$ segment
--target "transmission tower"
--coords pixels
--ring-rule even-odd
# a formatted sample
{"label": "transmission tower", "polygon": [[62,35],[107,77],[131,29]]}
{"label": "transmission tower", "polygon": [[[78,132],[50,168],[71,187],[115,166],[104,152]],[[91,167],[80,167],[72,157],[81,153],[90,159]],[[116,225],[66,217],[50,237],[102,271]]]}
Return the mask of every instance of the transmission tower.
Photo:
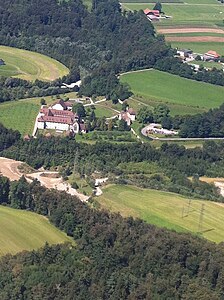
{"label": "transmission tower", "polygon": [[187,209],[187,213],[186,213],[188,217],[188,215],[190,210],[191,204],[192,199],[189,199]]}
{"label": "transmission tower", "polygon": [[181,216],[183,220],[184,216],[184,206],[183,204],[182,212],[182,216]]}
{"label": "transmission tower", "polygon": [[202,230],[203,217],[204,217],[205,204],[202,204],[200,212],[199,221],[198,228],[198,232],[201,232]]}

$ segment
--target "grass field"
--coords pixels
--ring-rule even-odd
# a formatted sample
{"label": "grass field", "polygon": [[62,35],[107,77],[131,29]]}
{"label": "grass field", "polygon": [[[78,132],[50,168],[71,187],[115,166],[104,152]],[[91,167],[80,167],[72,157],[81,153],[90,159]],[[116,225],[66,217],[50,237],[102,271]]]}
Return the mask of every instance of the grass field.
{"label": "grass field", "polygon": [[[215,203],[210,201],[192,200],[188,211],[189,199],[181,196],[177,194],[146,189],[142,189],[131,186],[112,185],[103,189],[103,195],[97,198],[97,201],[101,204],[102,208],[106,208],[115,212],[119,212],[124,216],[132,216],[141,218],[149,223],[154,224],[160,227],[164,227],[178,231],[188,231],[198,233],[198,228],[201,206],[205,203],[205,208],[201,234],[200,235],[212,241],[219,242],[224,241],[224,221],[223,217],[224,213],[224,204]],[[183,206],[184,208],[183,219],[182,217]]]}
{"label": "grass field", "polygon": [[116,112],[110,108],[105,106],[102,104],[103,105],[97,104],[95,106],[96,109],[94,110],[96,117],[104,117],[108,118],[113,116],[116,115]]}
{"label": "grass field", "polygon": [[[15,101],[10,101],[0,104],[0,121],[5,127],[17,130],[23,135],[28,134],[32,134],[36,117],[40,108],[40,97],[32,98]],[[49,96],[44,98],[47,104],[54,102],[57,98]],[[68,93],[64,96],[60,96],[63,98],[70,97],[74,97],[74,93]]]}
{"label": "grass field", "polygon": [[50,244],[62,243],[68,241],[72,241],[66,234],[62,232],[57,229],[44,217],[40,215],[30,212],[9,208],[8,207],[0,206],[0,255],[4,255],[8,253],[14,254],[19,252],[23,250],[31,250],[39,248],[43,246],[47,242]]}
{"label": "grass field", "polygon": [[215,68],[221,70],[223,70],[224,68],[224,66],[220,63],[215,62],[203,61],[191,61],[191,64],[196,64],[204,67],[207,68],[212,69],[210,68]]}
{"label": "grass field", "polygon": [[68,68],[59,62],[51,58],[41,54],[34,52],[24,50],[5,46],[0,46],[0,58],[4,60],[6,65],[0,67],[0,75],[10,77],[17,77],[28,80],[33,81],[37,79],[45,81],[51,81],[68,74],[69,72]]}
{"label": "grass field", "polygon": [[[149,97],[144,97],[139,95],[137,96],[135,95],[128,99],[129,106],[133,108],[136,112],[143,106],[148,106],[152,111],[157,105],[161,104],[162,101],[158,99],[149,99]],[[201,108],[193,106],[189,106],[181,104],[169,103],[167,103],[170,109],[170,113],[172,116],[179,115],[193,114],[202,113],[208,110],[204,109],[206,108]]]}
{"label": "grass field", "polygon": [[151,70],[145,71],[134,72],[122,75],[120,78],[122,82],[127,82],[130,86],[132,91],[135,95],[139,95],[144,97],[145,102],[147,98],[153,100],[162,101],[165,103],[172,103],[190,106],[194,107],[199,107],[208,109],[220,106],[224,101],[224,87],[218,86],[213,85],[205,83],[182,78],[178,76],[155,70]]}

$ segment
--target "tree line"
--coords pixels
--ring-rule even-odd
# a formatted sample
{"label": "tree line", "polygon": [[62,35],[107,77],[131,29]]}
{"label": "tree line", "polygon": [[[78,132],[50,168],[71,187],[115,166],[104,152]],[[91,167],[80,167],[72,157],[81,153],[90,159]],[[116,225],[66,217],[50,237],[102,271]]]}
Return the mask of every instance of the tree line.
{"label": "tree line", "polygon": [[[219,201],[223,202],[223,198],[219,193],[219,189],[212,184],[199,181],[199,176],[218,177],[224,177],[224,168],[223,159],[224,153],[223,148],[224,142],[216,143],[209,141],[204,144],[203,148],[187,149],[183,146],[179,146],[176,144],[170,144],[164,143],[159,150],[147,143],[116,144],[103,141],[95,144],[77,143],[73,137],[60,138],[39,136],[41,137],[27,141],[18,138],[8,145],[10,147],[0,152],[0,155],[17,160],[23,161],[35,168],[44,167],[48,169],[51,168],[62,167],[65,174],[69,175],[73,173],[75,163],[76,172],[83,176],[93,177],[95,171],[101,172],[103,176],[110,176],[112,181],[125,184],[132,184],[148,188],[161,189],[165,191],[169,191],[196,198]],[[136,163],[140,162],[144,163],[156,163],[160,170],[159,172],[155,172],[149,176],[141,170],[136,174],[128,173],[120,168],[120,164],[127,164],[131,162]],[[7,132],[2,135],[7,136]]]}
{"label": "tree line", "polygon": [[193,115],[182,115],[170,116],[170,110],[168,106],[164,104],[160,104],[155,107],[153,112],[150,108],[146,107],[141,108],[138,112],[138,121],[143,124],[154,122],[161,123],[162,127],[168,129],[173,129],[178,130],[180,137],[185,138],[199,138],[220,137],[224,137],[224,125],[223,120],[224,108],[224,104],[217,108],[211,109],[207,112],[202,113]]}
{"label": "tree line", "polygon": [[179,58],[173,57],[164,57],[156,62],[155,67],[157,70],[168,72],[172,74],[178,75],[185,78],[200,81],[217,85],[224,86],[224,74],[223,70],[221,70],[214,68],[208,71],[204,68],[196,72],[195,71],[193,67],[187,64],[182,62]]}

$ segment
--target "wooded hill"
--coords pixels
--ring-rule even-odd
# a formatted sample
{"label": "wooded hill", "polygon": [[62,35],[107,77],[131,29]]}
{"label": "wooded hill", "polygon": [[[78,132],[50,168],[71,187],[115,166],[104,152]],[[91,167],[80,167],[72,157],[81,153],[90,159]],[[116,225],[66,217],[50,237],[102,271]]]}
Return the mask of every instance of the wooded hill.
{"label": "wooded hill", "polygon": [[[0,39],[2,44],[10,46],[32,50],[48,55],[64,63],[70,69],[71,74],[62,80],[66,82],[76,81],[80,73],[83,76],[87,77],[80,92],[87,95],[98,94],[111,96],[112,92],[120,96],[121,93],[119,87],[122,86],[114,75],[122,71],[127,71],[137,69],[146,68],[154,66],[155,62],[162,57],[169,55],[169,47],[165,45],[164,40],[155,36],[153,26],[148,21],[143,12],[132,12],[122,13],[119,2],[115,0],[103,1],[100,0],[94,1],[94,7],[90,13],[80,0],[62,1],[52,0],[46,1],[42,0],[38,1],[21,0],[17,1],[2,1],[0,11]],[[27,90],[29,88],[22,84],[23,88]],[[60,80],[56,80],[54,84],[60,83]],[[6,93],[6,88],[1,93]],[[20,90],[20,97],[23,96]]]}
{"label": "wooded hill", "polygon": [[[22,178],[17,182],[12,183],[10,189],[10,198],[5,197],[7,205],[23,209],[28,209],[49,217],[53,224],[75,239],[77,245],[74,249],[71,245],[49,247],[48,245],[38,251],[24,252],[15,256],[7,255],[0,260],[0,300],[17,299],[29,300],[34,299],[93,299],[126,299],[130,300],[145,299],[192,299],[215,300],[222,299],[224,291],[223,279],[224,265],[223,259],[224,253],[223,244],[217,245],[202,239],[194,237],[189,234],[180,234],[163,229],[159,229],[140,220],[131,218],[123,219],[120,215],[92,209],[78,199],[67,194],[52,190],[47,190],[36,182],[30,185]],[[1,190],[7,185],[4,179],[0,180]]]}
{"label": "wooded hill", "polygon": [[155,35],[154,27],[148,20],[142,11],[129,12],[122,12],[118,0],[99,0],[93,1],[92,10],[88,11],[81,0],[60,1],[54,0],[44,1],[12,0],[10,1],[2,1],[0,9],[0,40],[3,45],[11,46],[39,52],[52,57],[65,64],[70,70],[70,75],[66,76],[47,85],[39,82],[29,83],[13,79],[9,81],[5,78],[0,81],[0,102],[15,99],[37,96],[53,95],[62,92],[58,87],[63,82],[68,83],[78,81],[81,75],[83,80],[80,93],[88,96],[95,95],[104,95],[109,99],[126,98],[127,88],[114,76],[121,72],[154,67],[181,76],[224,86],[224,75],[222,71],[214,71],[193,73],[191,67],[178,61],[178,59],[173,57],[173,51],[166,45],[163,37]]}

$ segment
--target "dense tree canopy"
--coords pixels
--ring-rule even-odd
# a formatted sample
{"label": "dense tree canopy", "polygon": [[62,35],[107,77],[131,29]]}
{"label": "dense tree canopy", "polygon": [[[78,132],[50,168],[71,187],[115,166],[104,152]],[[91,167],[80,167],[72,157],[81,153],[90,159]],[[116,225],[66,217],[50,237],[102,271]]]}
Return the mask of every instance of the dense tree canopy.
{"label": "dense tree canopy", "polygon": [[142,12],[128,12],[122,13],[120,7],[119,2],[115,0],[103,1],[100,0],[94,1],[93,9],[89,12],[80,0],[61,1],[53,0],[39,0],[38,4],[34,1],[24,0],[2,1],[0,11],[0,35],[1,43],[5,45],[37,51],[53,57],[57,59],[69,67],[71,73],[67,78],[63,78],[63,81],[76,81],[79,73],[82,77],[87,77],[82,87],[82,91],[89,95],[97,94],[107,95],[114,91],[120,98],[125,93],[123,85],[120,85],[114,74],[125,71],[149,67],[153,66],[157,60],[169,54],[169,47],[165,45],[165,42],[155,36],[153,27]]}
{"label": "dense tree canopy", "polygon": [[8,205],[31,210],[49,217],[52,223],[76,240],[76,246],[68,245],[57,245],[50,247],[47,243],[44,248],[38,251],[24,252],[15,256],[5,256],[0,261],[0,300],[17,299],[27,300],[32,299],[88,299],[92,300],[99,299],[129,299],[190,299],[217,300],[222,298],[224,292],[223,279],[224,265],[223,261],[224,251],[223,244],[217,245],[186,233],[181,234],[163,229],[159,229],[140,220],[131,218],[124,219],[119,215],[91,208],[76,198],[64,193],[53,190],[47,190],[37,182],[29,184],[22,178],[17,182],[12,183],[10,189],[11,197]]}

